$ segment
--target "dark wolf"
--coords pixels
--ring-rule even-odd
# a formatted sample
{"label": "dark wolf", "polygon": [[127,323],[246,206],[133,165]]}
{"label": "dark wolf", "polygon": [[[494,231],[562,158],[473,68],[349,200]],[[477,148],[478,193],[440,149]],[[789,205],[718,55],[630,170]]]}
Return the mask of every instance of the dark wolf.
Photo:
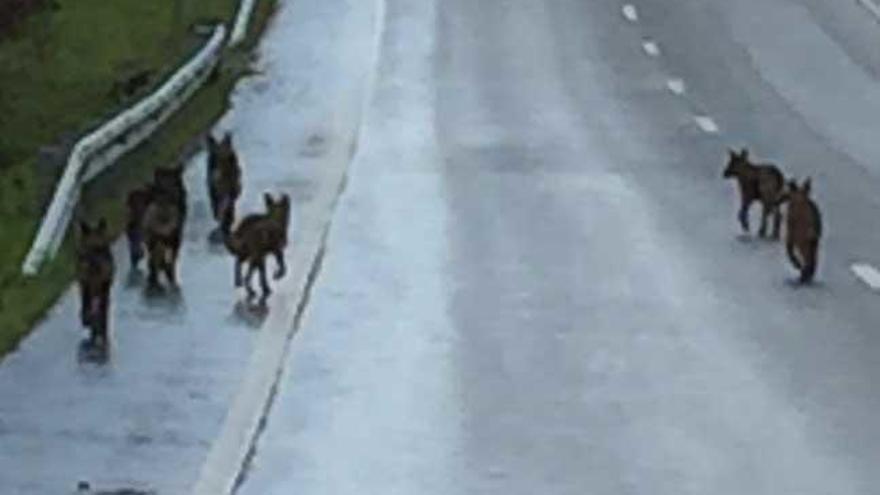
{"label": "dark wolf", "polygon": [[805,284],[813,282],[818,263],[818,251],[823,228],[821,212],[811,197],[811,179],[807,178],[800,187],[794,180],[789,181],[788,189],[780,200],[780,204],[788,202],[788,209],[786,223],[786,249],[789,259],[794,267],[800,271],[800,283]]}
{"label": "dark wolf", "polygon": [[767,163],[757,164],[750,162],[748,150],[744,148],[739,153],[729,149],[729,161],[723,173],[724,178],[735,178],[738,184],[741,198],[741,204],[738,214],[740,225],[745,233],[749,233],[749,209],[753,202],[759,201],[762,205],[761,225],[759,231],[759,237],[765,237],[768,217],[773,216],[773,239],[779,239],[782,218],[779,206],[779,201],[784,189],[784,176],[775,165]]}
{"label": "dark wolf", "polygon": [[164,274],[171,285],[177,287],[176,267],[182,242],[183,230],[187,211],[186,192],[183,180],[183,167],[161,168],[154,171],[153,181],[150,185],[130,192],[128,198],[129,215],[127,229],[132,267],[136,268],[146,249],[148,256],[148,282],[151,288],[157,288],[159,273]]}
{"label": "dark wolf", "polygon": [[271,293],[266,274],[266,258],[270,255],[274,256],[278,266],[273,277],[277,280],[284,276],[286,272],[284,253],[288,240],[287,233],[290,215],[290,201],[288,195],[284,194],[277,201],[268,193],[263,196],[267,212],[260,214],[251,214],[244,218],[226,240],[226,247],[235,258],[235,266],[234,279],[236,287],[242,287],[242,265],[248,264],[246,287],[249,297],[254,297],[255,293],[251,285],[251,280],[255,271],[259,272],[264,301]]}
{"label": "dark wolf", "polygon": [[82,325],[90,329],[90,344],[106,348],[108,344],[108,317],[112,283],[114,275],[114,261],[111,249],[111,240],[108,234],[106,221],[102,217],[94,227],[85,221],[80,222],[80,238],[77,251],[77,277],[81,295],[81,308],[80,317]]}
{"label": "dark wolf", "polygon": [[220,231],[224,237],[229,236],[234,222],[236,203],[241,193],[241,170],[237,154],[234,148],[231,135],[227,133],[219,143],[209,134],[207,138],[208,155],[207,166],[207,178],[211,209],[215,220],[219,223]]}

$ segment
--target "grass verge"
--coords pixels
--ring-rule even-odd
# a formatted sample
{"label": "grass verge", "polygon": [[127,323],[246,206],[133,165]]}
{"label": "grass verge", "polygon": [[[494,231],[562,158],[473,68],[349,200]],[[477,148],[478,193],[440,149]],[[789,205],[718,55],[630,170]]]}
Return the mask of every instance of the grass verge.
{"label": "grass verge", "polygon": [[[0,359],[14,348],[69,286],[74,276],[72,235],[68,235],[56,258],[45,266],[38,277],[28,278],[20,276],[20,264],[32,239],[51,190],[40,182],[48,180],[42,176],[35,159],[26,160],[21,165],[0,171],[0,282]],[[262,0],[257,3],[247,39],[242,45],[224,56],[218,78],[204,87],[150,139],[120,161],[112,172],[107,172],[86,187],[81,202],[80,213],[90,217],[104,215],[116,233],[121,232],[124,219],[124,197],[126,191],[148,178],[155,167],[171,163],[193,149],[203,134],[227,109],[229,95],[237,80],[248,73],[250,54],[268,23],[276,5],[276,0]],[[231,18],[237,4],[233,2],[227,18]],[[187,43],[189,54],[199,44]],[[229,3],[225,0],[209,0],[217,5]],[[173,66],[180,65],[185,57],[180,55]],[[117,260],[118,266],[124,266],[126,260]],[[192,19],[197,20],[204,17],[193,15]],[[51,183],[59,177],[56,172]]]}

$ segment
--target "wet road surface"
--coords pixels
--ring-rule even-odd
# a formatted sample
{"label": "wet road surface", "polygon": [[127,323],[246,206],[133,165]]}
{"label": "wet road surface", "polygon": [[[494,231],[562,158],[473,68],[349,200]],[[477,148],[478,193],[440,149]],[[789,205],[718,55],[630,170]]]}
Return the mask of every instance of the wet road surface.
{"label": "wet road surface", "polygon": [[[376,84],[359,137],[360,94],[369,51],[372,2],[300,0],[285,2],[261,51],[263,73],[239,87],[233,111],[217,128],[233,130],[245,165],[244,211],[258,210],[264,189],[289,191],[295,202],[291,239],[319,232],[328,213],[314,200],[356,152],[328,240],[325,258],[300,328],[290,345],[281,385],[239,492],[247,495],[381,493],[807,494],[872,494],[880,481],[880,420],[877,296],[851,270],[856,262],[880,267],[877,120],[880,28],[855,2],[678,0],[666,2],[388,0]],[[237,312],[229,258],[205,243],[209,228],[201,154],[190,167],[192,209],[183,261],[183,298],[145,301],[138,286],[127,286],[124,256],[115,290],[113,357],[102,367],[77,361],[76,293],[70,292],[0,371],[0,493],[55,494],[86,478],[97,487],[152,488],[164,493],[187,493],[217,436],[263,328],[258,314]],[[734,187],[720,178],[727,146],[751,146],[753,155],[776,161],[792,176],[810,175],[827,223],[817,286],[795,289],[780,245],[737,235]]]}
{"label": "wet road surface", "polygon": [[[335,218],[324,264],[301,328],[291,346],[283,382],[240,493],[249,495],[355,493],[827,494],[871,494],[878,484],[880,453],[878,326],[877,295],[851,272],[853,262],[880,264],[880,230],[875,228],[878,206],[875,99],[880,30],[855,3],[814,1],[654,2],[418,1],[389,0],[378,82],[349,183]],[[738,235],[733,185],[720,179],[727,146],[750,145],[754,156],[776,160],[789,175],[811,176],[828,225],[817,286],[796,289],[780,245]]]}
{"label": "wet road surface", "polygon": [[[233,262],[222,247],[207,242],[214,224],[210,216],[205,180],[205,152],[198,153],[188,164],[189,213],[180,268],[181,291],[178,297],[145,298],[142,279],[131,275],[122,241],[115,246],[118,280],[114,283],[111,322],[112,349],[109,363],[102,365],[81,358],[76,349],[86,334],[78,325],[79,292],[72,288],[15,352],[0,365],[0,493],[18,495],[71,493],[80,481],[88,481],[95,490],[138,489],[164,494],[188,494],[222,425],[243,376],[265,319],[282,301],[270,299],[266,310],[242,304],[243,294],[232,289]],[[299,241],[318,232],[329,216],[316,201],[317,191],[336,180],[350,159],[363,98],[358,95],[364,85],[361,42],[371,37],[369,18],[357,7],[343,9],[313,8],[307,11],[285,1],[260,49],[259,74],[242,82],[232,98],[232,109],[213,130],[217,136],[230,130],[243,166],[244,192],[238,206],[241,214],[263,210],[262,192],[289,193],[293,202],[288,259],[296,259]]]}

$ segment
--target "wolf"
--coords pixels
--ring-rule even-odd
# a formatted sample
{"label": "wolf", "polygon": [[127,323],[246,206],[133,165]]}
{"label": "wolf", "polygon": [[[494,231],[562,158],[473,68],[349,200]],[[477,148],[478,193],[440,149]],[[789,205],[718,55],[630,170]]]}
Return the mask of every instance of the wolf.
{"label": "wolf", "polygon": [[779,201],[784,189],[784,176],[776,166],[768,163],[756,164],[750,162],[748,150],[744,148],[739,152],[730,149],[728,163],[722,174],[724,179],[735,178],[738,183],[741,199],[741,206],[737,216],[744,232],[749,234],[749,208],[754,201],[760,201],[763,208],[759,233],[759,237],[765,237],[768,217],[773,216],[773,239],[779,239],[782,219]]}
{"label": "wolf", "polygon": [[81,306],[80,317],[82,325],[90,329],[90,343],[106,348],[108,344],[108,316],[110,304],[111,288],[115,270],[114,261],[111,249],[111,240],[107,230],[107,221],[102,217],[94,226],[84,221],[80,221],[80,238],[77,250],[77,278],[81,296]]}
{"label": "wolf", "polygon": [[251,285],[251,280],[255,271],[259,271],[262,290],[262,297],[264,301],[271,293],[266,274],[266,258],[270,255],[274,256],[278,266],[274,275],[275,280],[282,278],[286,272],[284,252],[288,242],[287,232],[290,218],[290,200],[288,194],[283,194],[277,200],[267,193],[263,195],[267,212],[260,214],[250,214],[242,220],[231,235],[226,238],[225,243],[228,250],[235,257],[234,282],[236,287],[242,287],[242,265],[248,263],[246,286],[249,298],[254,297],[255,293]]}
{"label": "wolf", "polygon": [[[176,224],[172,232],[168,234],[169,243],[176,258],[182,242],[183,228],[187,210],[186,190],[183,180],[183,167],[177,166],[168,168],[158,168],[154,171],[153,182],[144,186],[130,191],[127,196],[127,210],[126,235],[128,240],[130,261],[132,269],[137,269],[140,261],[144,256],[144,249],[147,244],[145,220],[152,204],[160,197],[165,201],[170,197],[174,199],[180,222]],[[157,220],[155,216],[156,210],[154,208],[151,218]]]}
{"label": "wolf", "polygon": [[227,132],[222,140],[218,142],[209,134],[207,138],[208,155],[207,166],[207,182],[213,216],[218,221],[221,233],[226,237],[230,234],[235,217],[236,203],[241,193],[241,170],[237,154],[233,146],[231,134]]}
{"label": "wolf", "polygon": [[786,223],[786,250],[789,260],[796,269],[800,271],[800,283],[808,284],[813,281],[818,263],[818,251],[823,229],[822,215],[816,203],[811,197],[811,178],[807,177],[800,187],[795,180],[789,180],[788,189],[780,200],[780,204],[788,202],[788,209]]}
{"label": "wolf", "polygon": [[152,288],[158,288],[158,274],[163,273],[171,286],[176,288],[178,284],[177,277],[177,265],[187,211],[186,190],[183,181],[183,167],[159,168],[154,173],[154,179],[150,189],[149,202],[144,211],[141,223],[143,241],[146,246],[149,260],[148,285]]}

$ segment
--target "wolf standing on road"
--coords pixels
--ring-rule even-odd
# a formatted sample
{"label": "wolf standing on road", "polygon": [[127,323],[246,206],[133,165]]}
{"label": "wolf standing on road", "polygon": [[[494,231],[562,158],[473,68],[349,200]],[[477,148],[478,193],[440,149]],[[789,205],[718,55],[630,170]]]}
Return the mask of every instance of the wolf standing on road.
{"label": "wolf standing on road", "polygon": [[114,261],[110,246],[111,241],[107,231],[106,221],[102,217],[94,227],[83,220],[80,224],[80,239],[77,256],[77,275],[81,296],[81,307],[80,318],[83,326],[88,327],[91,332],[89,343],[106,348],[108,343],[108,318],[111,288],[114,275]]}
{"label": "wolf standing on road", "polygon": [[749,209],[752,203],[757,200],[761,202],[763,208],[759,233],[760,237],[766,237],[767,220],[769,216],[773,214],[773,239],[779,239],[782,218],[779,206],[779,199],[782,195],[784,184],[784,177],[778,168],[771,164],[754,164],[749,161],[749,152],[744,147],[739,153],[729,149],[729,159],[728,164],[723,173],[723,178],[736,178],[738,183],[741,197],[741,206],[737,216],[745,233],[749,233]]}
{"label": "wolf standing on road", "polygon": [[208,149],[207,172],[207,177],[211,208],[214,217],[219,223],[220,231],[225,238],[230,234],[235,217],[236,202],[241,194],[241,170],[236,152],[233,146],[231,134],[227,132],[221,142],[217,142],[209,133],[207,140]]}
{"label": "wolf standing on road", "polygon": [[252,214],[244,218],[231,236],[226,239],[227,248],[235,258],[235,286],[239,288],[242,284],[241,268],[246,261],[249,265],[246,283],[246,287],[249,297],[253,297],[255,293],[251,286],[251,281],[254,271],[259,271],[264,301],[271,293],[266,274],[266,258],[272,253],[279,265],[273,277],[278,281],[286,272],[283,251],[287,245],[287,232],[290,214],[290,202],[288,194],[283,194],[280,199],[276,200],[266,192],[264,199],[267,211],[263,214]]}
{"label": "wolf standing on road", "polygon": [[795,180],[789,182],[788,190],[781,199],[779,203],[788,202],[788,208],[786,226],[786,250],[791,263],[801,272],[800,283],[810,283],[814,278],[818,262],[818,254],[819,242],[822,235],[822,217],[817,205],[810,196],[811,190],[811,179],[807,178],[799,188]]}
{"label": "wolf standing on road", "polygon": [[149,266],[148,285],[152,288],[157,288],[159,272],[164,273],[169,283],[174,287],[178,286],[176,272],[187,208],[186,203],[186,193],[182,177],[183,167],[173,168],[160,168],[155,171],[151,194],[150,202],[145,211],[142,222],[143,236],[149,256]]}

